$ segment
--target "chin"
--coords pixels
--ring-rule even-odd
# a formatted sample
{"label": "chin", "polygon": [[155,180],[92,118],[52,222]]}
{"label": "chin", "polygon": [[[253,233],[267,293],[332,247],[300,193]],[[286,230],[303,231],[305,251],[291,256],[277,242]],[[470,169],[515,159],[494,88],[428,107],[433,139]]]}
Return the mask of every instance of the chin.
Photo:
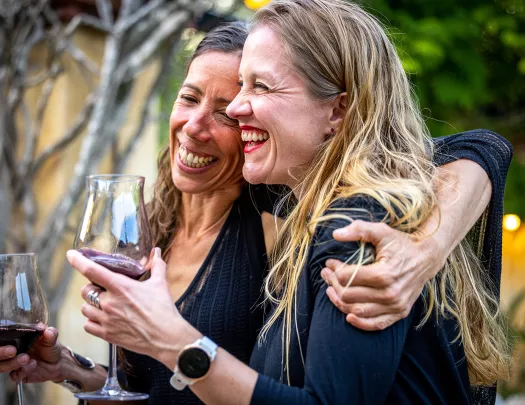
{"label": "chin", "polygon": [[242,172],[244,179],[249,183],[254,185],[264,183],[265,178],[266,177],[261,175],[261,171],[247,168],[245,164]]}
{"label": "chin", "polygon": [[182,176],[172,175],[172,179],[175,186],[178,190],[184,193],[191,194],[197,194],[203,191],[203,187],[205,190],[205,185],[201,182],[196,182],[186,178]]}

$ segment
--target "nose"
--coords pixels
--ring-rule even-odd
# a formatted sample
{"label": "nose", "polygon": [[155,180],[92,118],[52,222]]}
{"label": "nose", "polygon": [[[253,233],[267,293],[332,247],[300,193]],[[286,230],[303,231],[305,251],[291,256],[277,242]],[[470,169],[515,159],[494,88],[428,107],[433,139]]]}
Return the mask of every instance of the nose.
{"label": "nose", "polygon": [[183,125],[183,129],[184,133],[190,137],[205,143],[207,141],[211,138],[210,132],[208,130],[208,124],[210,120],[209,114],[205,111],[194,111],[188,118],[187,122]]}
{"label": "nose", "polygon": [[243,94],[242,89],[228,106],[226,110],[227,115],[231,118],[236,120],[240,120],[245,117],[252,115],[252,109],[251,104],[247,97]]}

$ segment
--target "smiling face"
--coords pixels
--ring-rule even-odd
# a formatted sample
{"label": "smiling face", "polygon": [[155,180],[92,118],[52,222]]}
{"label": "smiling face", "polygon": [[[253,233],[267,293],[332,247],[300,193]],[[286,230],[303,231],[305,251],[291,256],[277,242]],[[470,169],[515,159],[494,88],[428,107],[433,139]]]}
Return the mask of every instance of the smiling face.
{"label": "smiling face", "polygon": [[226,116],[226,108],[240,90],[237,84],[240,55],[217,52],[208,52],[196,58],[191,64],[187,75],[176,99],[170,118],[170,149],[172,176],[175,186],[181,191],[194,194],[204,192],[211,192],[237,185],[242,181],[243,147],[237,122]]}
{"label": "smiling face", "polygon": [[331,133],[331,118],[333,114],[333,103],[320,101],[310,95],[303,80],[295,70],[281,40],[270,28],[264,26],[256,28],[249,36],[244,48],[239,74],[242,84],[242,89],[227,110],[229,116],[238,120],[242,131],[242,137],[244,142],[245,162],[242,175],[251,183],[284,184],[294,187],[300,181],[305,170],[312,161],[326,134]]}

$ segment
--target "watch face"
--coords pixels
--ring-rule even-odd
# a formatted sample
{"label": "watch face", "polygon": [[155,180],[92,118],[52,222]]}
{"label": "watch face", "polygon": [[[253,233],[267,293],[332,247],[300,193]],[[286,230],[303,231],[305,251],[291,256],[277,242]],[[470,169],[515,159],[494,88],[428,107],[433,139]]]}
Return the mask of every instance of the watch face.
{"label": "watch face", "polygon": [[178,362],[178,366],[181,372],[187,377],[193,379],[199,378],[204,376],[208,371],[210,367],[210,360],[208,356],[205,351],[199,348],[188,348],[182,352],[179,358]]}

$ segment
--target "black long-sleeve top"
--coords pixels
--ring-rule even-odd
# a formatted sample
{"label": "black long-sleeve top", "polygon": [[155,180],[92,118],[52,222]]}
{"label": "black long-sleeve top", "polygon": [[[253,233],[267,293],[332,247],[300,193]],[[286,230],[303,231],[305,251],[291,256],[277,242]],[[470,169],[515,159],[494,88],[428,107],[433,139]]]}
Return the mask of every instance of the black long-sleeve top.
{"label": "black long-sleeve top", "polygon": [[[409,316],[383,331],[365,332],[348,324],[326,296],[326,286],[319,275],[328,257],[346,261],[357,249],[359,244],[336,242],[332,236],[333,230],[349,224],[340,218],[318,225],[309,251],[307,264],[302,273],[297,290],[288,361],[283,356],[283,326],[280,318],[272,327],[263,342],[255,348],[249,365],[260,373],[251,401],[251,405],[321,405],[358,404],[363,405],[388,404],[489,404],[494,402],[494,390],[481,389],[472,392],[470,388],[464,350],[460,340],[453,343],[457,335],[457,323],[452,317],[437,319],[434,313],[421,329],[417,328],[425,312],[423,294],[415,304]],[[512,150],[508,143],[489,131],[472,131],[437,140],[437,163],[446,163],[461,158],[473,159],[486,170],[492,181],[493,192],[490,208],[477,226],[481,228],[486,224],[485,233],[478,233],[478,245],[483,253],[483,260],[492,282],[498,286],[501,272],[501,224],[503,188]],[[337,200],[331,208],[341,209],[354,219],[381,221],[386,214],[383,208],[369,198]],[[359,209],[366,209],[370,215],[363,214]],[[461,143],[468,139],[466,147]]]}
{"label": "black long-sleeve top", "polygon": [[[261,186],[244,188],[242,195],[236,202],[219,236],[198,273],[186,292],[176,304],[184,317],[203,334],[208,336],[220,346],[247,363],[255,343],[258,331],[262,325],[263,315],[258,304],[263,297],[261,290],[262,282],[265,273],[266,255],[260,215],[261,211],[273,212],[273,205],[280,196]],[[454,135],[436,140],[436,145],[446,153],[438,155],[437,164],[444,164],[454,160],[464,158],[476,161],[486,170],[493,185],[504,184],[510,153],[507,141],[495,134],[481,131]],[[128,388],[135,391],[150,393],[149,405],[195,405],[203,403],[189,390],[177,391],[168,384],[173,372],[152,358],[126,351]],[[494,224],[501,223],[501,205],[493,199],[501,197],[494,186],[490,212]],[[345,344],[351,351],[355,344],[348,340]],[[487,156],[494,156],[494,160],[483,163]],[[343,322],[343,314],[337,313],[338,318]]]}

